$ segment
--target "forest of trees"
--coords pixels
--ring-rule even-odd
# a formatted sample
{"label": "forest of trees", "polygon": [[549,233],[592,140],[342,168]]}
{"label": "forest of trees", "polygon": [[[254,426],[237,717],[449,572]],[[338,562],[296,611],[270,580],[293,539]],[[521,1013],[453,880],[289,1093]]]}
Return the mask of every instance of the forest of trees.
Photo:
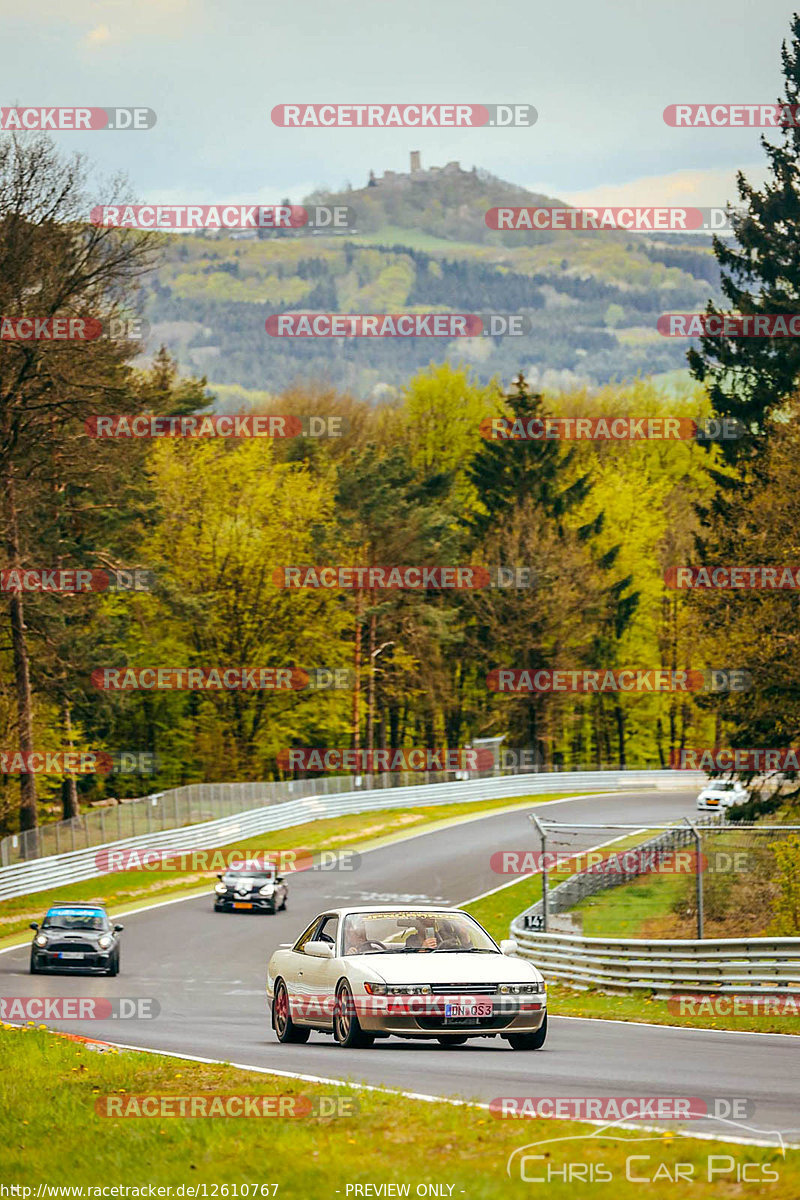
{"label": "forest of trees", "polygon": [[[477,738],[504,736],[507,746],[531,750],[544,766],[665,766],[682,746],[791,746],[800,735],[796,594],[677,592],[664,585],[667,568],[689,563],[798,564],[798,349],[791,339],[706,338],[689,359],[697,382],[669,397],[647,380],[541,397],[521,377],[484,380],[464,367],[421,361],[395,400],[376,407],[326,381],[289,387],[261,403],[263,413],[342,417],[341,437],[97,439],[87,431],[86,419],[101,414],[181,415],[213,410],[215,396],[203,378],[186,378],[164,348],[146,368],[133,367],[136,344],[104,337],[89,342],[0,340],[0,495],[5,570],[68,567],[144,570],[152,574],[151,590],[46,594],[5,588],[0,664],[0,720],[5,751],[79,750],[152,752],[159,763],[154,777],[11,773],[0,777],[0,832],[29,828],[104,796],[129,796],[187,782],[279,778],[278,753],[289,746],[461,747]],[[113,318],[131,313],[164,252],[159,236],[87,226],[86,167],[60,156],[46,136],[28,135],[0,140],[0,314]],[[790,127],[767,152],[772,176],[760,193],[741,178],[735,243],[715,243],[723,297],[734,312],[800,312],[800,270],[792,253],[800,235],[800,132]],[[742,669],[753,677],[750,689],[736,693],[504,695],[490,690],[486,677],[497,668]],[[734,416],[746,435],[729,443],[493,440],[480,432],[489,418],[531,419],[547,415]],[[534,586],[464,590],[284,589],[275,584],[275,569],[288,564],[461,565],[530,569]],[[98,670],[122,668],[348,668],[349,687],[330,691],[109,691],[96,687]],[[413,255],[413,303],[438,303],[456,285],[499,303],[504,293],[475,265],[436,264]],[[788,103],[798,100],[798,20],[784,58]],[[323,288],[329,275],[323,257],[304,256],[296,275]],[[516,302],[537,306],[536,280],[508,277]]]}

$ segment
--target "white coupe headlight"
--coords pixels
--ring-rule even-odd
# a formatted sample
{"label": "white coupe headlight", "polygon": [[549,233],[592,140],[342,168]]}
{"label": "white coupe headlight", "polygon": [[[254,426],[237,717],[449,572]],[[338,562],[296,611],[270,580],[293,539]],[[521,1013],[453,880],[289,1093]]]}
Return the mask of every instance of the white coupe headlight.
{"label": "white coupe headlight", "polygon": [[38,934],[35,939],[35,944],[40,947],[46,947],[48,940],[45,934]]}
{"label": "white coupe headlight", "polygon": [[224,894],[227,892],[227,888],[225,884],[220,881],[215,886],[215,892],[218,894]]}
{"label": "white coupe headlight", "polygon": [[388,994],[395,995],[419,995],[431,993],[431,985],[391,985],[388,989]]}
{"label": "white coupe headlight", "polygon": [[111,946],[112,942],[112,937],[108,934],[103,934],[98,940],[98,946],[103,950],[107,949]]}
{"label": "white coupe headlight", "polygon": [[545,985],[543,981],[523,984],[501,984],[498,989],[501,994],[524,994],[539,993],[545,991]]}

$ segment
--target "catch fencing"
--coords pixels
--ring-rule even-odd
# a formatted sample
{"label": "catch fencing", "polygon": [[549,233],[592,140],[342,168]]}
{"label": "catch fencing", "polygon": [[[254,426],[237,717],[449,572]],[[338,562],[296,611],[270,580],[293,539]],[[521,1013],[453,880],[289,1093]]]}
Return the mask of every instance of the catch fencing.
{"label": "catch fencing", "polygon": [[[139,802],[139,806],[153,802],[149,829],[138,824],[130,836],[103,841],[95,840],[97,826],[81,825],[75,837],[85,836],[84,847],[21,861],[21,845],[13,846],[13,839],[5,838],[2,851],[19,857],[0,868],[0,900],[87,880],[104,873],[96,866],[99,848],[159,847],[182,851],[216,848],[268,832],[286,829],[317,820],[377,810],[448,804],[470,804],[489,799],[511,798],[554,792],[581,792],[661,789],[669,790],[703,786],[705,774],[664,770],[599,770],[584,772],[540,772],[387,788],[353,789],[352,776],[276,783],[197,784]],[[202,813],[213,806],[226,812],[215,819],[162,828],[159,817],[172,805],[174,815]],[[328,785],[328,794],[323,794],[322,784]]]}
{"label": "catch fencing", "polygon": [[[658,996],[682,993],[800,996],[800,937],[745,937],[741,938],[647,939],[585,937],[578,933],[550,932],[542,929],[543,901],[539,900],[511,921],[510,934],[518,943],[520,956],[532,960],[548,980],[579,989],[598,988],[607,992],[652,992]],[[696,842],[693,827],[685,825],[668,830],[615,856],[613,871],[594,868],[579,872],[547,892],[547,914],[563,913],[604,888],[619,886],[655,869],[651,861],[659,851],[668,853]],[[731,860],[737,853],[760,854],[760,872],[769,868],[763,851],[776,839],[788,836],[798,826],[736,827],[715,818],[694,822],[704,841],[721,842],[724,849],[716,852]],[[694,872],[701,885],[708,863]],[[724,874],[716,877],[727,887]],[[758,841],[767,844],[756,850]]]}

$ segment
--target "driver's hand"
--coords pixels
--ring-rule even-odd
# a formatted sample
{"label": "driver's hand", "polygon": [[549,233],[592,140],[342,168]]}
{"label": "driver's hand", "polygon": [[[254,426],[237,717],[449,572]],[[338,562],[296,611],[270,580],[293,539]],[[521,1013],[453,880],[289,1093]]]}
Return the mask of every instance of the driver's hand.
{"label": "driver's hand", "polygon": [[428,950],[432,950],[436,948],[438,943],[436,937],[435,936],[425,939],[422,943],[422,948]]}

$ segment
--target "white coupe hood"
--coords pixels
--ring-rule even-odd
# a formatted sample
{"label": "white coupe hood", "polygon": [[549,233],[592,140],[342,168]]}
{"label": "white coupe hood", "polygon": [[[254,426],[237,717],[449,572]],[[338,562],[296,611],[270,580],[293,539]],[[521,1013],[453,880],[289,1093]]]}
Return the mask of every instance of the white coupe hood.
{"label": "white coupe hood", "polygon": [[344,960],[355,963],[367,970],[373,970],[389,984],[428,983],[522,983],[541,979],[541,975],[532,963],[500,954],[484,954],[448,952],[438,953],[431,952],[412,954],[370,954],[351,956]]}

